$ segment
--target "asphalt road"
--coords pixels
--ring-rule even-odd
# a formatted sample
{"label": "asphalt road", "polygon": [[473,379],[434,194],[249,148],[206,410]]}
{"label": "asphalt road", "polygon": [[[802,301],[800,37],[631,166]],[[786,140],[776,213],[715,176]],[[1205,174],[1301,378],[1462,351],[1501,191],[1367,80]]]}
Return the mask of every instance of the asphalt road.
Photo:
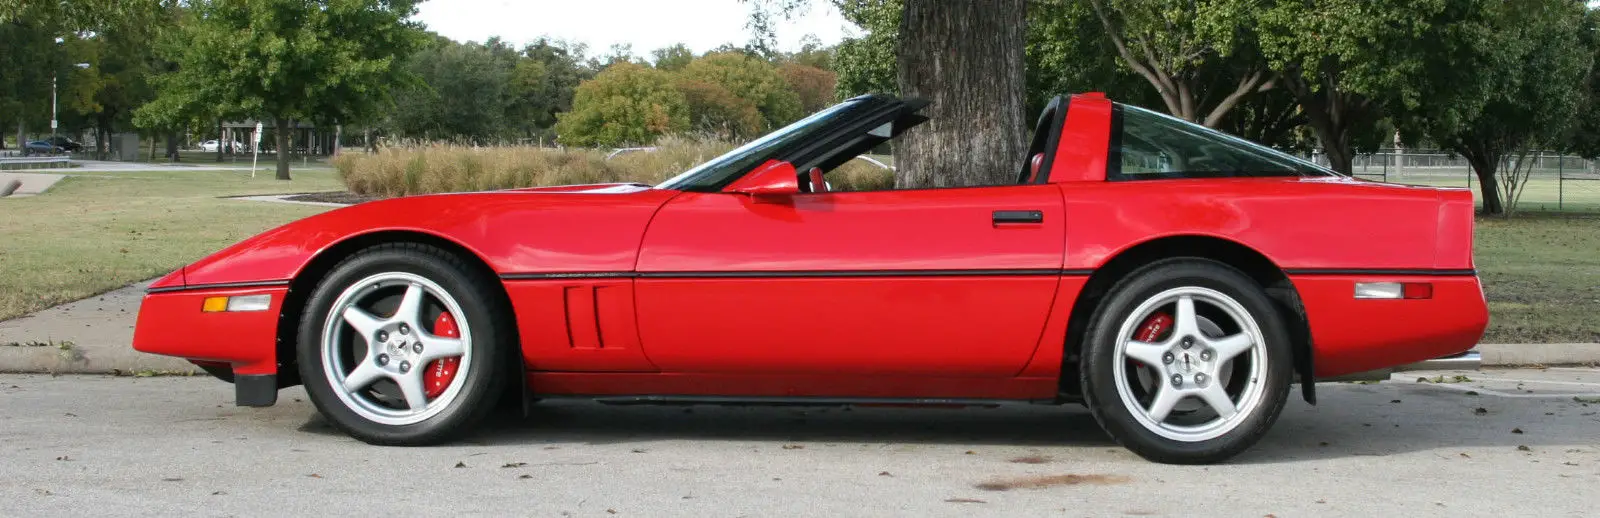
{"label": "asphalt road", "polygon": [[1146,463],[1112,443],[1080,407],[1011,406],[994,409],[823,409],[723,407],[610,407],[578,401],[543,401],[529,418],[501,417],[461,444],[431,448],[373,448],[338,434],[319,418],[299,388],[284,391],[276,408],[247,409],[231,406],[231,386],[206,378],[129,378],[27,375],[0,375],[0,516],[199,515],[304,515],[757,516],[1007,515],[1358,516],[1592,516],[1600,498],[1600,370],[1554,369],[1469,372],[1470,383],[1416,383],[1419,373],[1381,384],[1324,384],[1317,407],[1293,401],[1266,440],[1227,466],[1179,467]]}

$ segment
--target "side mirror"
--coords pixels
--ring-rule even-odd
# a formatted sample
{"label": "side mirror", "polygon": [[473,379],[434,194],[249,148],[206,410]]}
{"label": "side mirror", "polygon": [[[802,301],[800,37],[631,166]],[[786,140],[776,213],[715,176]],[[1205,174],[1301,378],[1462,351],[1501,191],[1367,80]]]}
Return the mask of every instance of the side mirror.
{"label": "side mirror", "polygon": [[744,194],[753,196],[766,195],[790,195],[800,193],[799,189],[797,171],[794,165],[786,161],[770,160],[727,187],[722,192]]}

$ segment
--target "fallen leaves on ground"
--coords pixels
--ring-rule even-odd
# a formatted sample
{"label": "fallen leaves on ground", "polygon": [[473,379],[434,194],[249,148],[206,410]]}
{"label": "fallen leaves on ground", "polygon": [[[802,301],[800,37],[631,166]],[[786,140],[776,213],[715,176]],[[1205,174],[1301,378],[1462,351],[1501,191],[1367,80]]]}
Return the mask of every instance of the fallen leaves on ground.
{"label": "fallen leaves on ground", "polygon": [[1023,456],[1010,459],[1009,462],[1023,464],[1043,464],[1051,462],[1048,457],[1037,455],[1030,455],[1028,456]]}
{"label": "fallen leaves on ground", "polygon": [[1007,491],[1015,489],[1038,489],[1057,486],[1078,485],[1110,485],[1128,483],[1130,479],[1123,476],[1098,474],[1066,474],[1062,475],[1044,475],[997,479],[977,484],[973,487],[988,491]]}

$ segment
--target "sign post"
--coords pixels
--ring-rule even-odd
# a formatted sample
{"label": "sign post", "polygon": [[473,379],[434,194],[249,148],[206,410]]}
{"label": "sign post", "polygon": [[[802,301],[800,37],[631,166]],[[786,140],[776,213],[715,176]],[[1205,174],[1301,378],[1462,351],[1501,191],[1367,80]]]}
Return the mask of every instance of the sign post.
{"label": "sign post", "polygon": [[261,133],[264,125],[258,120],[253,136],[252,150],[253,154],[252,161],[252,172],[251,177],[255,178],[259,154],[259,150],[261,139]]}

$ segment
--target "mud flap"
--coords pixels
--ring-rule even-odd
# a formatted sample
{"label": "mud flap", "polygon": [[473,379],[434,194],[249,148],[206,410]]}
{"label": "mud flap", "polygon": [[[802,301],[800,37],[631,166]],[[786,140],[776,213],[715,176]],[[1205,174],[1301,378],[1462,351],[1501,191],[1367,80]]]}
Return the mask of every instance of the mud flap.
{"label": "mud flap", "polygon": [[275,405],[279,389],[277,383],[276,375],[266,374],[268,375],[236,375],[234,379],[236,406],[247,407],[266,407]]}

